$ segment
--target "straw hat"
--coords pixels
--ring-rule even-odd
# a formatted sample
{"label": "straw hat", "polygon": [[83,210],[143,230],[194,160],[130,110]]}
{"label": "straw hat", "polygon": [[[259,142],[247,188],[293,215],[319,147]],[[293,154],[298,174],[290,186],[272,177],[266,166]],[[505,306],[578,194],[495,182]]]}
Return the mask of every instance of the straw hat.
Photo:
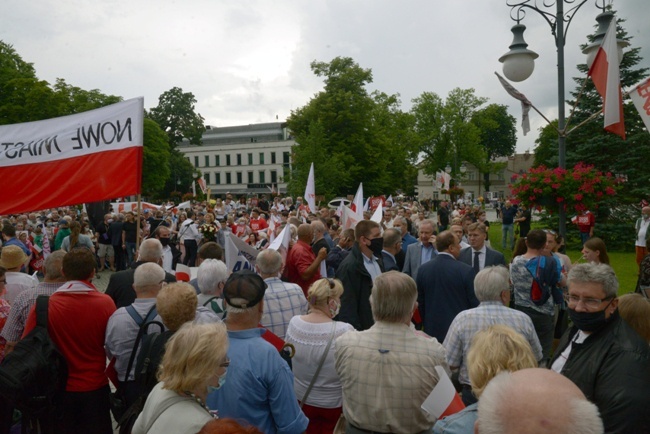
{"label": "straw hat", "polygon": [[19,246],[14,245],[10,245],[2,248],[0,255],[0,266],[1,266],[7,269],[11,269],[19,267],[28,259],[24,252]]}

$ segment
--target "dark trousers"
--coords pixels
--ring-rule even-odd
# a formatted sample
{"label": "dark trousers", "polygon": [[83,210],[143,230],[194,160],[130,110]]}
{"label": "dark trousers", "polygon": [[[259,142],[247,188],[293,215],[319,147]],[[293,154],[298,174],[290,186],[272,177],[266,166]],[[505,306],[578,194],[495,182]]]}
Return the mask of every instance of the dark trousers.
{"label": "dark trousers", "polygon": [[87,392],[65,392],[62,401],[62,420],[56,431],[57,432],[69,434],[85,434],[89,433],[98,434],[113,434],[112,423],[110,415],[110,409],[109,396],[110,390],[108,385],[99,389]]}
{"label": "dark trousers", "polygon": [[554,336],[555,327],[554,320],[554,315],[547,315],[539,312],[531,308],[519,306],[515,306],[517,310],[521,311],[530,317],[533,323],[534,327],[542,348],[543,358],[542,362],[546,363],[550,360]]}
{"label": "dark trousers", "polygon": [[121,271],[126,269],[126,252],[122,247],[121,245],[113,245],[115,256],[115,266],[117,271]]}
{"label": "dark trousers", "polygon": [[197,241],[193,239],[184,239],[185,253],[185,257],[183,263],[190,267],[194,267],[195,265],[197,255],[198,247]]}

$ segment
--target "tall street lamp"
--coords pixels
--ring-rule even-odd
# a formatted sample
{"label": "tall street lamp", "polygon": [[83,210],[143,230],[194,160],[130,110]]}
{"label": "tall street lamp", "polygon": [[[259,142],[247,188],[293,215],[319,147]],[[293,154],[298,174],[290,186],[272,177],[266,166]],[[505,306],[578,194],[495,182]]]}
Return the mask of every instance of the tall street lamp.
{"label": "tall street lamp", "polygon": [[[503,73],[509,80],[517,82],[525,80],[532,74],[534,67],[534,60],[539,56],[534,52],[528,49],[523,34],[526,27],[521,23],[527,11],[535,11],[549,24],[557,49],[558,107],[558,141],[559,167],[566,169],[566,138],[564,58],[565,37],[574,16],[588,0],[555,0],[555,13],[552,12],[553,0],[544,0],[539,7],[537,1],[523,0],[506,0],[506,4],[511,8],[510,16],[517,23],[511,30],[514,36],[509,52],[498,58],[503,64]],[[595,4],[602,12],[596,19],[599,25],[599,29],[594,36],[594,42],[583,51],[587,56],[588,67],[591,65],[607,29],[614,16],[612,12],[606,10],[605,0],[596,0]],[[566,238],[566,210],[560,205],[559,214],[559,233]],[[628,44],[624,41],[619,40],[619,61],[622,56],[622,48]],[[565,3],[571,6],[565,11]]]}

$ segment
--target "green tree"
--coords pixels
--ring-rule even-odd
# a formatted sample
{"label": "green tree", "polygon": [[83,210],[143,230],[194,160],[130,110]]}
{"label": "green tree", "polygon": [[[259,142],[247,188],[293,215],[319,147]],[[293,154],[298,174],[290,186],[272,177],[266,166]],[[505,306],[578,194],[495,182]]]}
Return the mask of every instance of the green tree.
{"label": "green tree", "polygon": [[486,102],[486,98],[476,96],[474,89],[464,89],[456,88],[451,91],[446,100],[432,92],[426,92],[413,100],[414,104],[411,111],[415,119],[415,129],[419,137],[420,149],[424,156],[422,167],[427,174],[433,174],[442,169],[449,163],[452,168],[452,177],[457,175],[462,162],[467,161],[478,167],[482,167],[486,159],[486,151],[481,145],[481,131],[472,121],[472,117],[479,107]]}
{"label": "green tree", "polygon": [[88,91],[66,83],[64,79],[58,78],[53,88],[55,93],[53,103],[55,104],[58,116],[63,116],[92,110],[116,103],[122,101],[122,97],[104,94],[97,89]]}
{"label": "green tree", "polygon": [[364,193],[371,195],[391,192],[406,185],[409,179],[406,161],[409,157],[410,144],[403,141],[408,135],[406,131],[397,131],[396,127],[406,127],[408,123],[399,109],[399,99],[397,95],[388,95],[378,92],[370,95],[365,87],[372,82],[372,71],[359,66],[352,58],[338,57],[329,62],[312,61],[311,68],[315,75],[323,78],[325,86],[323,90],[315,95],[306,105],[292,112],[287,124],[299,145],[294,148],[294,169],[290,176],[290,193],[302,194],[307,179],[310,163],[315,162],[316,194],[353,194],[361,181],[364,186]]}
{"label": "green tree", "polygon": [[[636,110],[628,98],[624,103],[624,117],[626,129],[626,140],[604,130],[602,115],[584,124],[568,135],[566,142],[566,166],[571,167],[581,161],[593,165],[599,170],[620,175],[627,180],[617,199],[625,203],[638,203],[641,198],[647,198],[650,194],[645,159],[638,156],[650,154],[650,139]],[[569,128],[576,126],[602,109],[602,100],[591,79],[587,79],[583,92],[579,99]],[[620,64],[621,86],[629,89],[647,75],[649,68],[638,68],[641,59],[639,47],[627,50]],[[543,129],[537,141],[538,145],[535,151],[535,163],[550,166],[557,166],[557,133],[553,134],[553,128],[549,126]],[[582,64],[577,66],[583,76],[574,78],[577,87],[571,94],[574,99],[567,102],[573,107],[588,71],[587,64]],[[629,42],[631,38],[621,26],[624,20],[618,19],[617,37]]]}
{"label": "green tree", "polygon": [[195,112],[196,97],[190,92],[184,92],[180,87],[175,87],[160,95],[158,105],[149,111],[148,117],[153,120],[166,132],[170,146],[174,148],[185,138],[193,145],[202,145],[202,136],[205,130],[204,119],[201,115]]}
{"label": "green tree", "polygon": [[516,119],[512,116],[508,114],[506,106],[497,104],[491,104],[473,113],[472,117],[472,121],[478,128],[480,132],[480,143],[485,152],[485,162],[479,167],[484,176],[485,191],[489,191],[490,185],[489,175],[499,168],[493,161],[494,158],[511,156],[515,151],[516,145]]}
{"label": "green tree", "polygon": [[162,192],[167,182],[170,178],[171,171],[169,166],[170,152],[166,134],[162,130],[154,121],[144,118],[144,125],[143,163],[142,174],[142,191],[144,195],[151,196],[157,196]]}

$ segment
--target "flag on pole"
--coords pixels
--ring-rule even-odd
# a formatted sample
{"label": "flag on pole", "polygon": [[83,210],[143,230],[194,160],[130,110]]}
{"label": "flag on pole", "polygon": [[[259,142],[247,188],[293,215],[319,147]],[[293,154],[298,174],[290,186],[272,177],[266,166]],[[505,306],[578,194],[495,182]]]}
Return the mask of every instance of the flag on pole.
{"label": "flag on pole", "polygon": [[347,229],[352,228],[352,230],[361,219],[358,217],[357,213],[349,207],[345,206],[343,208],[343,215],[341,219],[343,229]]}
{"label": "flag on pole", "polygon": [[344,210],[343,211],[344,204],[342,200],[341,200],[337,209],[335,213],[340,219],[341,217],[342,219]]}
{"label": "flag on pole", "polygon": [[189,282],[191,279],[191,270],[189,266],[180,263],[176,265],[175,276],[177,281],[185,282]]}
{"label": "flag on pole", "polygon": [[625,140],[625,130],[623,116],[622,93],[621,93],[618,49],[616,37],[616,19],[612,19],[608,29],[600,47],[596,55],[588,74],[592,79],[597,90],[603,100],[604,124],[604,129],[620,136]]}
{"label": "flag on pole", "polygon": [[203,193],[205,194],[207,190],[207,185],[202,175],[201,177],[197,179],[197,183],[199,186],[202,192]]}
{"label": "flag on pole", "polygon": [[388,200],[387,198],[386,202],[390,201],[391,202],[391,206],[392,205],[394,201],[393,200],[392,195],[389,195]]}
{"label": "flag on pole", "polygon": [[521,124],[524,136],[530,131],[529,113],[532,103],[528,100],[526,96],[517,90],[508,82],[501,76],[496,72],[495,72],[501,84],[509,95],[516,99],[520,101],[522,106],[522,124]]}
{"label": "flag on pole", "polygon": [[39,121],[0,126],[0,177],[3,191],[0,203],[0,215],[17,214],[36,210],[83,203],[99,202],[113,198],[141,193],[143,141],[143,98],[136,98],[97,109],[73,115]]}
{"label": "flag on pole", "polygon": [[360,183],[350,208],[355,212],[357,217],[356,220],[359,221],[363,218],[363,204],[364,206],[363,197],[363,188],[362,183]]}
{"label": "flag on pole", "polygon": [[370,220],[375,222],[381,224],[381,223],[383,216],[383,210],[382,203],[380,202],[377,207],[372,216]]}
{"label": "flag on pole", "polygon": [[369,207],[370,197],[368,197],[365,202],[364,205],[363,211],[365,212],[369,210]]}
{"label": "flag on pole", "polygon": [[648,132],[650,132],[650,76],[634,88],[629,94],[643,121]]}
{"label": "flag on pole", "polygon": [[242,269],[249,269],[254,270],[255,262],[258,252],[254,247],[250,246],[230,232],[226,233],[225,248],[225,252],[226,264],[229,271],[236,272]]}
{"label": "flag on pole", "polygon": [[310,168],[304,198],[307,202],[309,209],[310,213],[316,213],[315,196],[315,186],[314,169],[314,165],[312,161]]}

